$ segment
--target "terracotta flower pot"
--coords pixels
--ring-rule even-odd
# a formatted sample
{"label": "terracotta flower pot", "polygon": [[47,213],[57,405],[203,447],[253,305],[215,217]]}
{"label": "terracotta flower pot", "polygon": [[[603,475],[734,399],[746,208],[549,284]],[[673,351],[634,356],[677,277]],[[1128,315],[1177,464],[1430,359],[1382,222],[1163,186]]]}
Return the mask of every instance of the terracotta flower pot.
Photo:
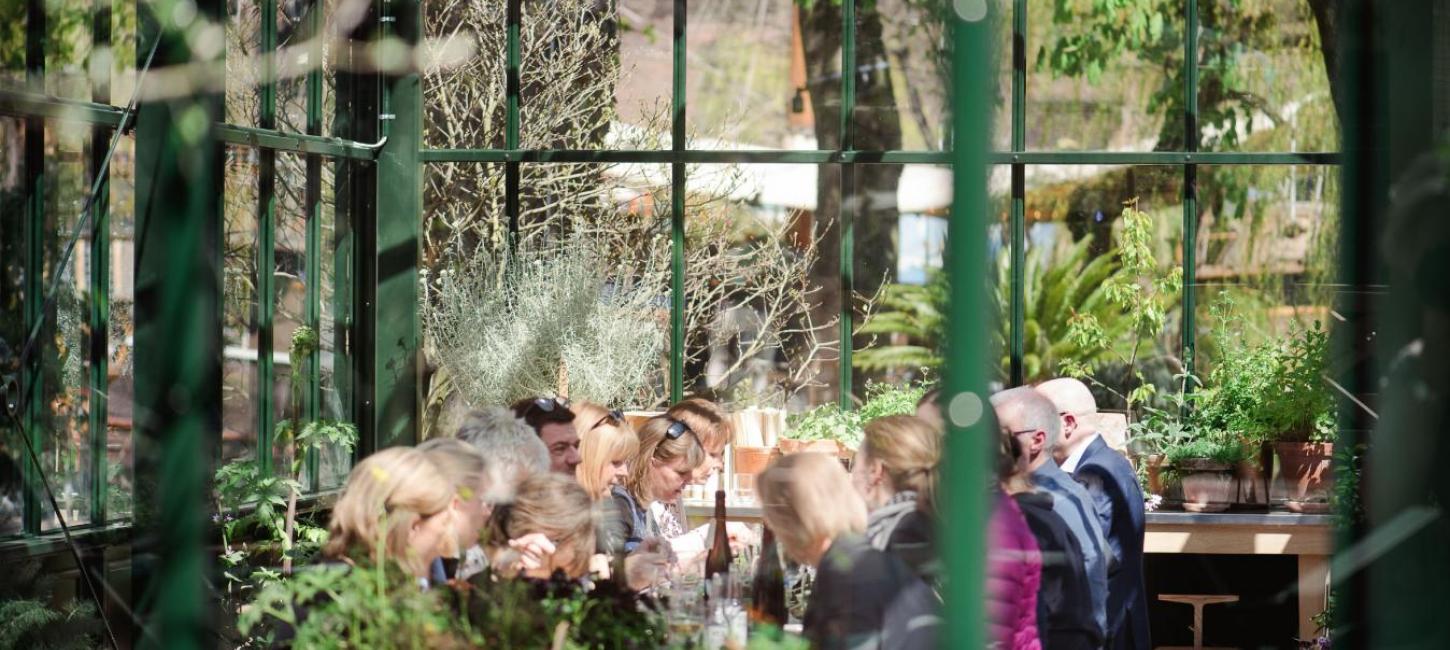
{"label": "terracotta flower pot", "polygon": [[787,439],[781,439],[777,445],[782,454],[809,453],[824,453],[839,456],[841,447],[838,442],[833,440],[813,440],[807,441]]}
{"label": "terracotta flower pot", "polygon": [[1329,495],[1333,482],[1332,467],[1333,443],[1280,442],[1274,444],[1274,451],[1279,460],[1279,481],[1288,509],[1295,512],[1320,514],[1329,512]]}
{"label": "terracotta flower pot", "polygon": [[1272,471],[1272,450],[1266,445],[1262,445],[1258,454],[1241,462],[1235,469],[1236,502],[1243,505],[1267,507],[1269,503],[1268,478]]}
{"label": "terracotta flower pot", "polygon": [[1139,457],[1139,462],[1143,464],[1146,470],[1149,494],[1165,495],[1165,487],[1162,469],[1165,460],[1163,454],[1149,454]]}
{"label": "terracotta flower pot", "polygon": [[1182,508],[1190,512],[1221,512],[1228,509],[1235,497],[1234,467],[1206,459],[1187,459],[1176,464],[1175,469],[1179,475],[1183,498]]}
{"label": "terracotta flower pot", "polygon": [[780,450],[775,447],[734,447],[734,471],[739,474],[759,475],[765,469],[773,457],[780,454]]}

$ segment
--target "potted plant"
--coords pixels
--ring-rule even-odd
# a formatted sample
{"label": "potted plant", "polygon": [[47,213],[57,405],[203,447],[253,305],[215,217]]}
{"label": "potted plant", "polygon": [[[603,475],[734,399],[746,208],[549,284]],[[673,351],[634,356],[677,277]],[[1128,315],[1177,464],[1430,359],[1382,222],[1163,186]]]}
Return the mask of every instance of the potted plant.
{"label": "potted plant", "polygon": [[808,452],[830,453],[848,459],[859,445],[862,435],[860,414],[856,411],[844,411],[833,405],[824,405],[794,417],[778,443],[781,454]]}
{"label": "potted plant", "polygon": [[1235,479],[1236,469],[1248,456],[1246,446],[1239,440],[1225,434],[1204,432],[1188,440],[1171,445],[1164,450],[1166,459],[1183,492],[1183,509],[1192,512],[1222,512],[1236,502],[1237,493]]}
{"label": "potted plant", "polygon": [[1331,468],[1334,451],[1333,441],[1335,430],[1335,401],[1324,380],[1328,343],[1328,333],[1316,322],[1313,328],[1297,332],[1282,348],[1281,359],[1266,397],[1262,402],[1259,417],[1278,458],[1280,483],[1289,509],[1298,512],[1324,513],[1329,511],[1329,496],[1332,489],[1333,475]]}

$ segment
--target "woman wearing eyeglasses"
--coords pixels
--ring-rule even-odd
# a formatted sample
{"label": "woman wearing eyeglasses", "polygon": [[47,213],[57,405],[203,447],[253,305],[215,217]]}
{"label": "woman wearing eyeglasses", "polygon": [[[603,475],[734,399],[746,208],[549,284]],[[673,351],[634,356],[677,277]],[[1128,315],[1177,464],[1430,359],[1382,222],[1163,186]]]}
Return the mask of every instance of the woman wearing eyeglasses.
{"label": "woman wearing eyeglasses", "polygon": [[610,497],[613,486],[625,483],[629,477],[630,461],[639,448],[639,437],[618,411],[610,411],[601,406],[591,403],[581,403],[573,407],[576,429],[580,442],[580,463],[575,470],[578,483],[597,501]]}
{"label": "woman wearing eyeglasses", "polygon": [[677,501],[696,470],[704,461],[705,452],[696,434],[682,421],[663,416],[650,418],[639,430],[638,449],[630,461],[628,478],[624,483],[612,486],[611,493],[621,524],[619,546],[614,551],[632,552],[647,539],[662,537],[658,522],[650,511],[652,503]]}

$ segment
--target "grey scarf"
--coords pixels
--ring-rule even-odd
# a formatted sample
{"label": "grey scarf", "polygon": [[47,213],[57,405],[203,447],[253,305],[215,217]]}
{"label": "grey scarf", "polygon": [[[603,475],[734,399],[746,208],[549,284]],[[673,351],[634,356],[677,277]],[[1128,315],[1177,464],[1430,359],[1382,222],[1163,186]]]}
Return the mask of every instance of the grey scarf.
{"label": "grey scarf", "polygon": [[904,517],[917,509],[917,492],[909,490],[896,493],[885,505],[869,513],[866,532],[866,536],[871,546],[880,550],[885,550],[892,535],[899,524]]}

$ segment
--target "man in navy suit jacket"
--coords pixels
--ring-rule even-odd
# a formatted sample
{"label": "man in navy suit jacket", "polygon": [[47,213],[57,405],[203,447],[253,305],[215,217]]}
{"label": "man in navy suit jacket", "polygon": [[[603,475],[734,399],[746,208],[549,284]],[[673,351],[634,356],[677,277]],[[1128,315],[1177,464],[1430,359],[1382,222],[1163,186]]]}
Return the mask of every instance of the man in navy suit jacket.
{"label": "man in navy suit jacket", "polygon": [[1098,409],[1090,391],[1082,382],[1068,377],[1045,382],[1036,389],[1052,401],[1063,421],[1061,440],[1056,453],[1059,466],[1087,488],[1118,569],[1108,578],[1108,647],[1117,650],[1146,650],[1150,648],[1147,602],[1143,576],[1143,550],[1145,527],[1144,499],[1135,471],[1123,455],[1112,449],[1091,424]]}

